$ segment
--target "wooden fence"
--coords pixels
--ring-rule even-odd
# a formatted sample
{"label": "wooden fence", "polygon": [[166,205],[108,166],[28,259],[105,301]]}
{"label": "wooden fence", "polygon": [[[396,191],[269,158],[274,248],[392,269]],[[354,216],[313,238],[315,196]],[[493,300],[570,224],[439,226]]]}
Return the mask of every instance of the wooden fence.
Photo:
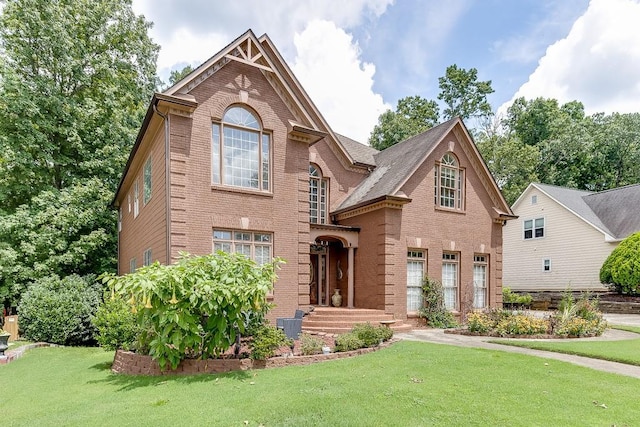
{"label": "wooden fence", "polygon": [[7,332],[11,334],[9,341],[13,341],[18,339],[18,315],[13,315],[11,316],[5,316],[4,321],[4,325],[3,329]]}

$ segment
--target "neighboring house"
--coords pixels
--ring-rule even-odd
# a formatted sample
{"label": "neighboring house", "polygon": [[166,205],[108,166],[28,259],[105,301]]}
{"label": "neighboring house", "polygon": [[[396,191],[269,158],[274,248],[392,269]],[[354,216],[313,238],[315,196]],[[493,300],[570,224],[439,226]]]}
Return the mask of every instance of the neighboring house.
{"label": "neighboring house", "polygon": [[267,36],[257,37],[249,30],[165,92],[154,94],[113,202],[119,210],[119,274],[125,274],[151,262],[172,263],[181,251],[202,255],[217,250],[242,252],[261,264],[276,256],[286,259],[270,299],[276,304],[271,316],[291,316],[297,308],[328,304],[336,288],[342,291],[344,307],[378,309],[404,320],[420,308],[420,283],[425,274],[444,282],[447,306],[452,310],[500,305],[501,294],[503,222],[513,217],[462,121],[458,117],[381,152],[333,132]]}
{"label": "neighboring house", "polygon": [[520,218],[507,224],[504,230],[504,285],[518,291],[563,291],[569,287],[573,290],[588,290],[599,291],[607,289],[599,282],[599,271],[604,261],[619,242],[631,234],[640,230],[640,184],[596,193],[532,182],[512,206],[512,210]]}

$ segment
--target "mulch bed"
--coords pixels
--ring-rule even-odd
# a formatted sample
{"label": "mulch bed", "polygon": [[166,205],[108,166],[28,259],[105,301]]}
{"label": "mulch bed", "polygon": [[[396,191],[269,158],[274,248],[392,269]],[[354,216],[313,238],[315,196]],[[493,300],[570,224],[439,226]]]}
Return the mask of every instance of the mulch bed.
{"label": "mulch bed", "polygon": [[472,336],[482,336],[496,338],[504,338],[527,339],[566,339],[585,338],[589,338],[599,336],[595,334],[590,334],[579,336],[568,336],[547,334],[527,335],[517,335],[509,334],[505,335],[495,334],[484,334],[475,332],[471,332],[466,329],[447,329],[443,332],[447,334],[452,334]]}

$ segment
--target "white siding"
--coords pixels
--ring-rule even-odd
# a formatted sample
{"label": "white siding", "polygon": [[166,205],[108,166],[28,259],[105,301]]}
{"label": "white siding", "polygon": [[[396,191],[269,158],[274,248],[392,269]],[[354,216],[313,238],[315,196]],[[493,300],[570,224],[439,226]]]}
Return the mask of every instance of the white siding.
{"label": "white siding", "polygon": [[[551,290],[563,291],[570,286],[572,290],[604,290],[599,281],[599,270],[605,260],[618,243],[607,243],[603,234],[534,187],[529,187],[526,194],[521,197],[518,204],[513,207],[514,214],[519,216],[518,220],[508,221],[503,231],[503,286],[522,291]],[[525,220],[545,217],[544,237],[524,240],[523,224]],[[551,270],[547,272],[543,271],[543,259],[551,259]],[[537,203],[531,204],[533,195],[537,196]]]}

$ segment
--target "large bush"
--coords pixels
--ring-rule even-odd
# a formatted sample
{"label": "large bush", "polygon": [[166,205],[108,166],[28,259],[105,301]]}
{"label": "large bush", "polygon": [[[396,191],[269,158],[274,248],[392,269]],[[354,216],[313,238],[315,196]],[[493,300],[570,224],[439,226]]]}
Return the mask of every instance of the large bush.
{"label": "large bush", "polygon": [[22,297],[18,309],[20,320],[21,335],[26,339],[34,341],[42,341],[64,345],[87,345],[95,343],[94,336],[95,330],[91,322],[91,317],[95,314],[100,300],[101,290],[91,277],[83,278],[73,274],[62,279],[56,276],[51,276],[40,279],[32,283]]}
{"label": "large bush", "polygon": [[170,366],[173,370],[184,358],[201,358],[218,357],[236,342],[238,334],[245,335],[249,326],[255,328],[256,320],[262,319],[269,308],[266,295],[272,288],[276,278],[275,270],[280,260],[260,266],[243,255],[218,252],[214,254],[199,256],[190,256],[184,253],[175,264],[167,266],[156,263],[139,269],[135,272],[121,277],[107,275],[102,279],[114,293],[128,300],[132,311],[137,314],[138,325],[145,325],[142,336],[142,347],[148,346],[150,355],[164,368]]}
{"label": "large bush", "polygon": [[140,337],[141,327],[137,322],[136,315],[132,313],[130,304],[119,296],[113,295],[106,298],[103,304],[101,304],[91,322],[97,330],[96,337],[97,343],[102,347],[108,350],[113,350],[120,349],[129,350],[134,349],[136,343]]}
{"label": "large bush", "polygon": [[612,287],[616,292],[624,294],[636,295],[640,295],[640,231],[628,237],[624,240],[616,247],[605,261],[600,270],[600,281]]}

